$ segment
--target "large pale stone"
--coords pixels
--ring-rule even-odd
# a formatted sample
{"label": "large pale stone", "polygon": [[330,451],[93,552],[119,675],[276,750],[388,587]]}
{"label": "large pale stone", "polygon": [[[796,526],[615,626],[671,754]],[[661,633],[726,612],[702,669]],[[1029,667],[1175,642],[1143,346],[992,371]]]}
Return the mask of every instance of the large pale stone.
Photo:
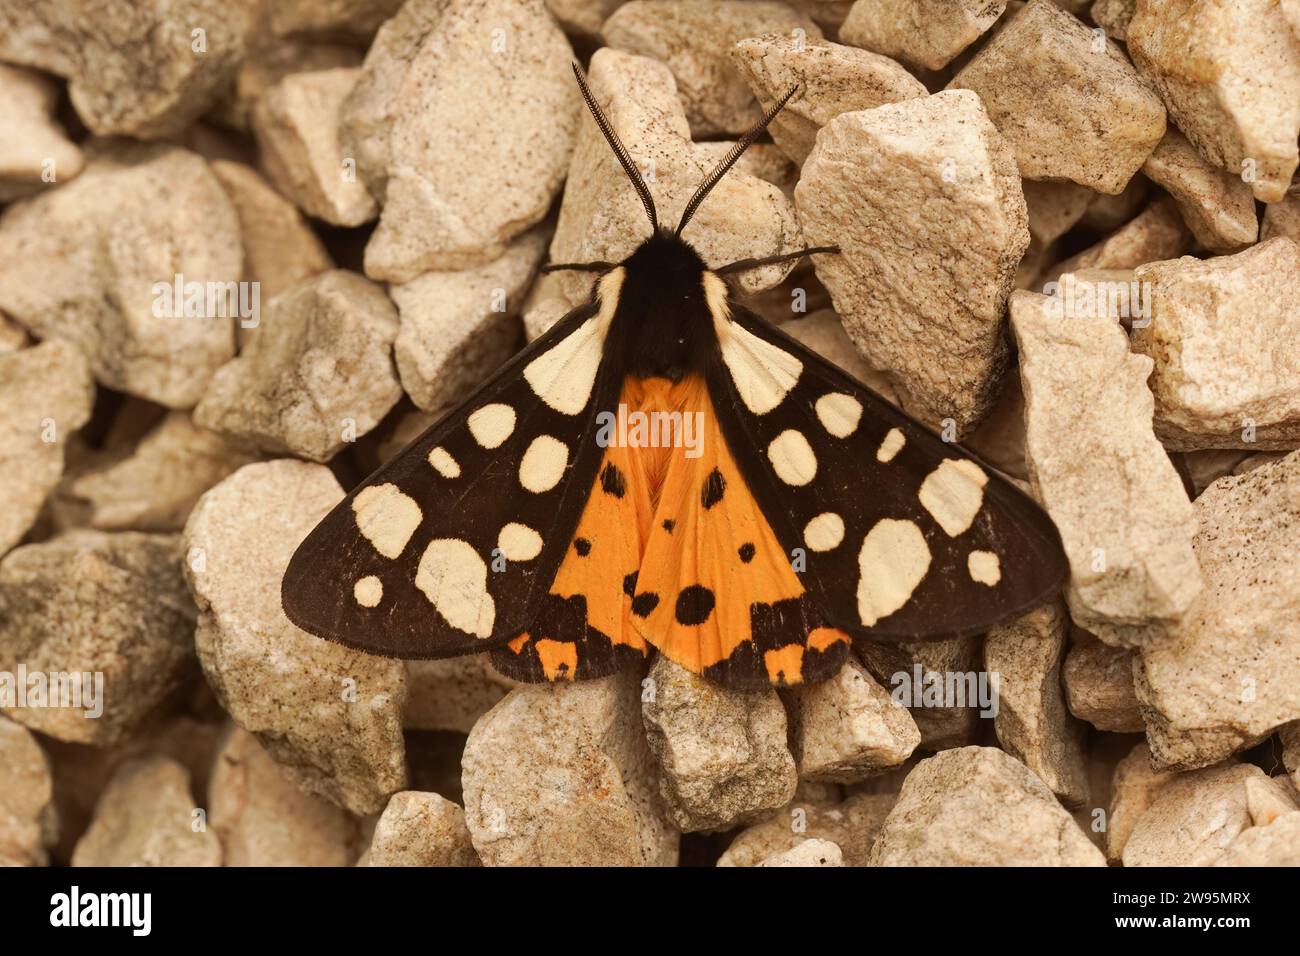
{"label": "large pale stone", "polygon": [[1061,806],[1047,786],[1024,765],[996,747],[965,747],[942,752],[919,763],[907,777],[896,803],[883,824],[869,862],[875,866],[1104,866],[1104,857]]}
{"label": "large pale stone", "polygon": [[791,849],[773,854],[757,865],[761,867],[839,867],[844,865],[841,849],[834,842],[818,839],[805,839]]}
{"label": "large pale stone", "polygon": [[1071,713],[1100,730],[1119,733],[1143,732],[1144,726],[1133,684],[1133,650],[1126,648],[1112,647],[1078,630],[1066,657],[1061,676],[1067,704]]}
{"label": "large pale stone", "polygon": [[933,70],[941,69],[992,26],[1001,16],[1006,5],[1004,0],[856,0],[840,30],[840,37],[843,42],[902,60],[913,66]]}
{"label": "large pale stone", "polygon": [[48,861],[46,845],[52,841],[58,825],[57,813],[53,801],[53,785],[50,762],[34,736],[20,725],[0,716],[0,765],[5,769],[0,778],[0,867],[19,866],[44,866]]}
{"label": "large pale stone", "polygon": [[1142,166],[1143,173],[1170,193],[1176,201],[1184,220],[1201,246],[1212,251],[1228,251],[1254,243],[1258,233],[1254,199],[1250,186],[1240,178],[1208,163],[1184,136],[1175,129],[1170,129]]}
{"label": "large pale stone", "polygon": [[625,671],[610,678],[549,686],[529,685],[515,689],[476,724],[466,744],[462,764],[466,822],[479,858],[488,866],[548,865],[671,866],[677,861],[677,835],[666,820],[655,782],[654,760],[641,729],[639,680],[635,672]]}
{"label": "large pale stone", "polygon": [[[213,372],[234,354],[233,312],[224,294],[240,278],[242,254],[238,217],[220,185],[200,156],[175,147],[116,142],[92,153],[82,174],[62,187],[12,205],[0,217],[0,308],[38,337],[70,340],[87,356],[99,383],[174,408],[191,408],[202,395]],[[223,293],[188,310],[185,297],[176,302],[173,292],[177,280],[208,285],[205,290]]]}
{"label": "large pale stone", "polygon": [[1142,741],[1117,763],[1112,778],[1110,802],[1108,806],[1105,850],[1109,860],[1116,861],[1121,859],[1127,842],[1137,822],[1150,807],[1166,784],[1177,778],[1177,774],[1152,769],[1150,748]]}
{"label": "large pale stone", "polygon": [[841,254],[816,256],[817,275],[829,290],[850,336],[871,365],[894,374],[908,390],[903,404],[934,426],[951,417],[960,433],[976,423],[994,403],[1009,359],[1003,317],[1017,266],[1029,243],[1026,208],[1011,152],[983,112],[978,96],[968,91],[950,91],[835,117],[820,133],[794,193],[808,244],[840,246]]}
{"label": "large pale stone", "polygon": [[1281,725],[1300,717],[1300,574],[1295,554],[1300,553],[1300,453],[1213,484],[1194,504],[1200,526],[1194,549],[1206,585],[1179,628],[1142,648],[1135,671],[1135,683],[1156,765],[1162,768],[1186,769],[1206,766],[1259,742]]}
{"label": "large pale stone", "polygon": [[1291,867],[1300,867],[1300,813],[1292,812],[1279,817],[1270,825],[1249,827],[1237,836],[1214,862],[1213,866],[1238,867],[1280,866]]}
{"label": "large pale stone", "polygon": [[1191,544],[1197,523],[1178,474],[1151,430],[1152,398],[1144,383],[1152,370],[1149,359],[1131,354],[1123,330],[1110,318],[1069,309],[1058,299],[1017,291],[1011,300],[1012,326],[1019,345],[1027,424],[1026,447],[1032,487],[1060,531],[1072,572],[1066,593],[1072,619],[1110,644],[1130,646],[1180,619],[1197,595],[1201,582]]}
{"label": "large pale stone", "polygon": [[480,865],[460,806],[433,792],[404,791],[393,795],[376,824],[371,844],[358,865],[374,867],[455,867]]}
{"label": "large pale stone", "polygon": [[1193,238],[1171,197],[1162,195],[1153,201],[1138,215],[1095,244],[1056,265],[1044,275],[1044,288],[1050,290],[1046,283],[1059,280],[1061,275],[1090,269],[1131,270],[1145,263],[1175,258],[1191,250]]}
{"label": "large pale stone", "polygon": [[282,460],[246,466],[205,494],[191,514],[184,533],[187,579],[201,611],[195,645],[209,683],[236,723],[253,733],[294,783],[356,813],[376,813],[407,782],[400,717],[406,691],[403,663],[370,656],[309,635],[290,624],[281,607],[280,585],[285,567],[300,541],[343,497],[336,481],[324,466]]}
{"label": "large pale stone", "polygon": [[1165,110],[1159,98],[1139,76],[1118,47],[1049,0],[1030,0],[954,78],[948,87],[976,90],[992,120],[1014,151],[1022,175],[1030,179],[1066,179],[1103,193],[1120,194],[1166,131]]}
{"label": "large pale stone", "polygon": [[51,115],[57,103],[58,89],[50,79],[37,73],[0,64],[0,128],[6,132],[0,143],[0,204],[73,178],[81,171],[84,161],[80,149],[67,138]]}
{"label": "large pale stone", "polygon": [[1288,29],[1280,4],[1272,0],[1142,0],[1127,28],[1127,46],[1139,70],[1160,91],[1173,121],[1209,162],[1249,181],[1257,199],[1272,203],[1282,198],[1298,163],[1297,138],[1300,134],[1300,36]]}
{"label": "large pale stone", "polygon": [[763,115],[744,80],[727,57],[732,47],[739,41],[764,34],[783,34],[806,46],[821,39],[821,31],[812,20],[785,3],[768,0],[632,0],[619,7],[605,23],[601,31],[607,46],[663,61],[673,73],[693,135],[702,136],[721,133],[742,134]]}
{"label": "large pale stone", "polygon": [[1151,319],[1133,332],[1133,350],[1153,358],[1155,368],[1150,383],[1155,399],[1155,429],[1166,447],[1181,450],[1211,448],[1272,449],[1285,450],[1300,446],[1300,349],[1293,347],[1300,336],[1300,300],[1294,293],[1300,281],[1300,242],[1279,236],[1234,255],[1203,260],[1187,257],[1138,267],[1134,278],[1150,287]]}
{"label": "large pale stone", "polygon": [[740,832],[716,862],[719,867],[754,867],[774,854],[790,850],[806,839],[824,839],[840,847],[845,866],[865,866],[881,825],[895,801],[896,794],[858,794],[838,803],[795,802],[761,822],[753,825]]}

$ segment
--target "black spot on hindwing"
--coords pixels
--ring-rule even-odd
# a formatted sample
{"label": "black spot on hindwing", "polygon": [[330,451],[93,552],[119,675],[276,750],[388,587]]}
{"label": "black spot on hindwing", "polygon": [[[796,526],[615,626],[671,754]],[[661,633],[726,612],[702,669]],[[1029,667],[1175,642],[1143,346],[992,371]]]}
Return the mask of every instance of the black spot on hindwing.
{"label": "black spot on hindwing", "polygon": [[574,546],[579,556],[585,557],[590,554],[592,547],[591,542],[586,538],[580,537],[574,540]]}
{"label": "black spot on hindwing", "polygon": [[705,480],[701,493],[701,502],[704,509],[708,510],[721,501],[725,492],[726,482],[720,471],[716,467],[709,474]]}
{"label": "black spot on hindwing", "polygon": [[604,492],[618,498],[622,498],[626,490],[626,484],[623,473],[611,462],[606,464],[600,474],[601,487]]}
{"label": "black spot on hindwing", "polygon": [[701,585],[691,585],[681,590],[676,603],[675,613],[677,622],[685,626],[703,624],[708,620],[715,606],[715,596],[711,590]]}
{"label": "black spot on hindwing", "polygon": [[656,593],[650,592],[646,592],[635,596],[632,602],[632,611],[636,616],[644,618],[654,611],[659,602],[659,597]]}
{"label": "black spot on hindwing", "polygon": [[738,549],[738,555],[743,563],[747,563],[751,562],[755,555],[756,551],[755,547],[753,543],[747,542]]}

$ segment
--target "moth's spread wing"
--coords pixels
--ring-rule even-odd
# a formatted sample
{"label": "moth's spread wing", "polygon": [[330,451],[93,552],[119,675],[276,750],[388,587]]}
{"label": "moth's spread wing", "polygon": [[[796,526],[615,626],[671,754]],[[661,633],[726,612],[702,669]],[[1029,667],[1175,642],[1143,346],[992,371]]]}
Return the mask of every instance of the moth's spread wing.
{"label": "moth's spread wing", "polygon": [[1060,589],[1068,570],[1056,528],[1038,505],[963,449],[941,439],[839,369],[747,311],[733,307],[731,319],[718,321],[721,355],[708,374],[724,433],[748,484],[787,554],[801,548],[807,564],[801,577],[835,626],[856,635],[899,640],[978,633],[1047,601]]}
{"label": "moth's spread wing", "polygon": [[631,601],[632,620],[639,633],[670,660],[731,687],[750,688],[824,680],[837,672],[848,654],[847,634],[826,625],[825,617],[809,595],[743,478],[721,432],[703,379],[683,382],[682,413],[701,416],[699,456],[690,458],[682,448],[673,449]]}
{"label": "moth's spread wing", "polygon": [[300,545],[282,581],[282,604],[289,619],[304,630],[372,653],[405,658],[438,658],[486,650],[525,631],[542,606],[544,594],[568,549],[602,455],[590,437],[595,412],[618,394],[619,378],[602,358],[608,314],[592,305],[573,311],[469,398],[349,494]]}

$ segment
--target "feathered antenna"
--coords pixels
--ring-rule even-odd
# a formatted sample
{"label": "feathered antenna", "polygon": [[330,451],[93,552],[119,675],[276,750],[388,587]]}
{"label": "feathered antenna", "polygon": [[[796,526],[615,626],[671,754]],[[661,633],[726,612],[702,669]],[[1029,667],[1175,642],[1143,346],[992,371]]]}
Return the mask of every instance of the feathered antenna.
{"label": "feathered antenna", "polygon": [[760,121],[738,140],[724,158],[704,180],[688,203],[675,233],[679,236],[705,198],[730,168],[734,165],[749,146],[764,132],[767,127],[798,90],[797,86],[791,88],[783,97],[770,108]]}
{"label": "feathered antenna", "polygon": [[630,155],[596,102],[586,82],[579,65],[575,62],[572,66],[583,96],[594,119],[637,192],[643,205],[653,231],[658,231],[657,211],[651,194]]}

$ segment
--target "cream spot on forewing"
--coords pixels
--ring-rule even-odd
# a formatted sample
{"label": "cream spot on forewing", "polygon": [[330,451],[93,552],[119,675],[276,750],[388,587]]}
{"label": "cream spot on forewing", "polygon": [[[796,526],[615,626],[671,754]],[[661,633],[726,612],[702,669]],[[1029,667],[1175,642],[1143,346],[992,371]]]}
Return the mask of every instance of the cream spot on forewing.
{"label": "cream spot on forewing", "polygon": [[427,457],[429,463],[443,478],[454,479],[461,474],[459,465],[451,454],[441,447],[434,447]]}
{"label": "cream spot on forewing", "polygon": [[384,557],[395,559],[399,556],[422,519],[422,513],[417,503],[398,489],[395,484],[382,484],[365,488],[351,501],[359,531],[375,548]]}
{"label": "cream spot on forewing", "polygon": [[535,493],[542,493],[550,490],[556,486],[562,478],[568,459],[568,448],[564,443],[549,435],[540,435],[530,444],[524,455],[519,468],[519,481],[524,488]]}
{"label": "cream spot on forewing", "polygon": [[987,475],[978,465],[967,459],[946,459],[923,480],[919,493],[919,500],[949,536],[954,537],[964,532],[970,527],[982,504]]}
{"label": "cream spot on forewing", "polygon": [[863,407],[859,401],[850,395],[841,393],[830,393],[819,398],[814,407],[819,420],[828,433],[837,438],[846,438],[856,431],[863,412]]}
{"label": "cream spot on forewing", "polygon": [[910,520],[884,519],[876,523],[864,539],[859,555],[860,576],[857,591],[858,612],[863,625],[869,627],[901,608],[908,600],[924,577],[930,565],[931,555],[920,528]]}
{"label": "cream spot on forewing", "polygon": [[481,638],[491,637],[495,614],[495,603],[487,590],[487,566],[471,545],[461,539],[435,539],[428,544],[421,558],[414,582],[445,620],[454,628]]}
{"label": "cream spot on forewing", "polygon": [[534,359],[524,368],[523,376],[535,394],[549,407],[563,414],[576,415],[585,408],[590,399],[603,354],[605,336],[617,307],[625,272],[620,266],[604,275],[597,284],[598,311],[562,340]]}
{"label": "cream spot on forewing", "polygon": [[378,577],[372,575],[359,578],[354,585],[354,598],[359,605],[368,608],[372,608],[378,605],[382,599],[383,593],[382,583]]}
{"label": "cream spot on forewing", "polygon": [[974,550],[968,556],[968,569],[971,577],[975,582],[992,587],[999,583],[1001,578],[1000,563],[998,556],[993,552]]}
{"label": "cream spot on forewing", "polygon": [[468,417],[467,423],[470,431],[476,442],[483,448],[494,449],[501,446],[509,437],[514,430],[516,419],[515,410],[508,405],[498,403],[492,403],[479,408]]}
{"label": "cream spot on forewing", "polygon": [[503,526],[499,534],[497,544],[501,553],[508,561],[527,561],[536,557],[542,551],[543,539],[536,531],[525,525],[511,522]]}
{"label": "cream spot on forewing", "polygon": [[710,279],[722,286],[722,281],[710,273],[705,273],[706,300],[709,304],[723,359],[742,402],[751,413],[759,415],[767,414],[778,406],[797,382],[803,367],[798,358],[727,318],[728,312],[725,308],[725,293],[722,300],[724,306],[720,312],[712,302]]}
{"label": "cream spot on forewing", "polygon": [[779,478],[790,486],[802,486],[811,482],[817,472],[817,460],[810,445],[802,433],[792,429],[788,429],[779,434],[768,446],[768,456]]}
{"label": "cream spot on forewing", "polygon": [[830,551],[839,546],[844,537],[845,529],[844,522],[838,514],[831,512],[825,512],[818,515],[808,522],[804,530],[804,541],[810,549],[816,552]]}
{"label": "cream spot on forewing", "polygon": [[876,456],[878,462],[887,463],[891,461],[905,445],[905,435],[899,428],[891,428],[882,441],[878,449]]}

